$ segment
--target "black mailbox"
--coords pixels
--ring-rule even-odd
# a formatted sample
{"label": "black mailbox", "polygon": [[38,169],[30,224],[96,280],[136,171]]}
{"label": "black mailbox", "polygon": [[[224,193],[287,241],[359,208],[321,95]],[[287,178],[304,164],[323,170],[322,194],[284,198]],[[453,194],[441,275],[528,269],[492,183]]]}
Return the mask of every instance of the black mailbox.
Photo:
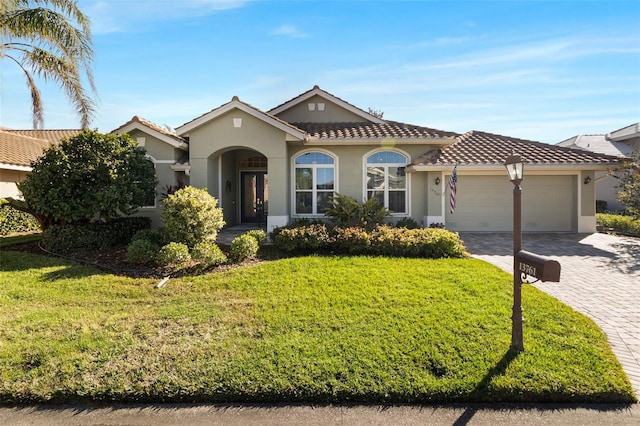
{"label": "black mailbox", "polygon": [[560,272],[561,268],[559,262],[527,251],[521,250],[516,254],[515,259],[517,263],[517,270],[527,275],[535,277],[542,281],[560,282]]}

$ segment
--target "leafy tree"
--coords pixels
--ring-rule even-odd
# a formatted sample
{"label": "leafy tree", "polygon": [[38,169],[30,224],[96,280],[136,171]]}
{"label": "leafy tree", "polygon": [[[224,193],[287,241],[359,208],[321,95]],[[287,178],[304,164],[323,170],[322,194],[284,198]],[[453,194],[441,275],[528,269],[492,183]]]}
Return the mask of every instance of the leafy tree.
{"label": "leafy tree", "polygon": [[42,129],[44,120],[44,110],[40,92],[36,84],[36,76],[45,81],[55,81],[65,92],[79,115],[82,128],[87,128],[94,114],[94,104],[84,86],[83,77],[89,85],[91,91],[95,92],[92,69],[93,55],[92,40],[89,19],[79,10],[76,0],[0,0],[0,59],[8,59],[16,64],[24,74],[31,94],[33,127]]}
{"label": "leafy tree", "polygon": [[95,131],[86,130],[72,138],[61,142],[59,146],[52,146],[45,151],[42,157],[32,163],[32,171],[23,182],[18,185],[24,196],[26,205],[39,219],[44,229],[51,224],[63,224],[90,220],[98,216],[107,221],[112,218],[135,213],[138,207],[149,204],[150,198],[155,196],[156,177],[153,163],[145,156],[146,151],[127,135],[102,134]]}
{"label": "leafy tree", "polygon": [[616,172],[616,176],[620,181],[617,187],[619,190],[618,195],[618,199],[625,207],[629,213],[637,217],[640,216],[640,150],[636,150],[629,159],[625,160],[623,164]]}
{"label": "leafy tree", "polygon": [[381,110],[376,109],[369,107],[368,109],[368,113],[378,118],[382,119],[384,115],[384,112]]}

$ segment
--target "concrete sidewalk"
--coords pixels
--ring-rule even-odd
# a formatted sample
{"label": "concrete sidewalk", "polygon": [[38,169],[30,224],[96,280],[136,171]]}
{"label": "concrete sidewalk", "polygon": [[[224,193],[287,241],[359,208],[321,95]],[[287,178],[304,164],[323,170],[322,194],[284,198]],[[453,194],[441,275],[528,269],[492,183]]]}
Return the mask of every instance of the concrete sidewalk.
{"label": "concrete sidewalk", "polygon": [[281,425],[347,425],[351,426],[370,425],[468,425],[472,426],[517,425],[563,425],[567,426],[640,425],[640,406],[636,404],[630,405],[601,405],[579,406],[546,404],[542,405],[512,405],[500,404],[429,406],[353,406],[267,405],[220,405],[156,404],[158,405],[73,406],[50,407],[46,406],[7,408],[0,408],[0,423],[7,426],[22,425],[72,426],[77,425],[187,425],[192,426],[209,425],[213,426],[258,425],[262,426]]}
{"label": "concrete sidewalk", "polygon": [[[536,283],[535,286],[589,317],[604,331],[614,352],[620,361],[634,388],[636,396],[640,397],[640,239],[598,233],[594,234],[525,234],[523,236],[523,249],[558,260],[561,265],[560,283]],[[475,233],[460,233],[466,247],[475,256],[491,263],[513,274],[512,233],[487,234]],[[526,299],[523,306],[526,319]]]}

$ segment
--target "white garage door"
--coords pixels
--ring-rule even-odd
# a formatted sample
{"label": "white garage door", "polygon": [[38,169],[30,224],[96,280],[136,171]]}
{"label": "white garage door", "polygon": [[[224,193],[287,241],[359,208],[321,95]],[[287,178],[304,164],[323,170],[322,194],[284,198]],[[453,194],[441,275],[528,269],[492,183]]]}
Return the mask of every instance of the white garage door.
{"label": "white garage door", "polygon": [[[446,197],[446,228],[455,231],[501,231],[508,232],[513,230],[513,185],[506,176],[459,176],[457,188],[457,206],[454,214],[450,213],[448,187]],[[575,195],[575,176],[525,176],[522,186],[522,223],[523,231],[532,232],[570,232],[574,230],[574,220],[577,201]],[[448,182],[448,175],[444,182]]]}

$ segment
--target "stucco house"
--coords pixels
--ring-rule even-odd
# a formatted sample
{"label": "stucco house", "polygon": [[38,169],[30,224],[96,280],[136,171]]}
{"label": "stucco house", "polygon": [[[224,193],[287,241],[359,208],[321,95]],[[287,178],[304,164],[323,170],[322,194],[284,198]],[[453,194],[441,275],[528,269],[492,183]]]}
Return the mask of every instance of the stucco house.
{"label": "stucco house", "polygon": [[[635,123],[607,134],[587,135],[578,135],[560,142],[556,145],[567,147],[624,158],[629,157],[634,151],[640,151],[640,123]],[[625,208],[618,201],[617,196],[618,190],[616,187],[618,184],[618,180],[614,178],[612,174],[607,171],[597,171],[595,174],[596,198],[607,202],[607,209],[611,211],[623,210]]]}
{"label": "stucco house", "polygon": [[20,191],[18,190],[17,183],[22,181],[31,170],[31,162],[41,156],[44,150],[52,144],[58,144],[62,139],[72,137],[81,131],[76,129],[62,130],[18,130],[0,129],[0,198],[10,197],[15,198],[20,198]]}
{"label": "stucco house", "polygon": [[[426,227],[438,222],[455,231],[510,231],[512,227],[512,190],[503,163],[514,152],[526,162],[523,186],[523,230],[551,232],[595,232],[595,173],[607,173],[619,160],[613,156],[476,131],[461,134],[382,119],[316,86],[266,112],[236,98],[178,127],[174,132],[135,116],[113,132],[129,134],[145,147],[155,164],[161,190],[180,181],[198,187],[204,187],[219,200],[227,225],[265,221],[268,231],[299,218],[321,218],[330,196],[338,192],[361,200],[374,196],[393,212],[393,219],[412,218]],[[449,178],[457,164],[457,206],[453,214],[449,208]],[[160,206],[156,204],[141,209],[141,214],[148,215],[159,225]]]}

